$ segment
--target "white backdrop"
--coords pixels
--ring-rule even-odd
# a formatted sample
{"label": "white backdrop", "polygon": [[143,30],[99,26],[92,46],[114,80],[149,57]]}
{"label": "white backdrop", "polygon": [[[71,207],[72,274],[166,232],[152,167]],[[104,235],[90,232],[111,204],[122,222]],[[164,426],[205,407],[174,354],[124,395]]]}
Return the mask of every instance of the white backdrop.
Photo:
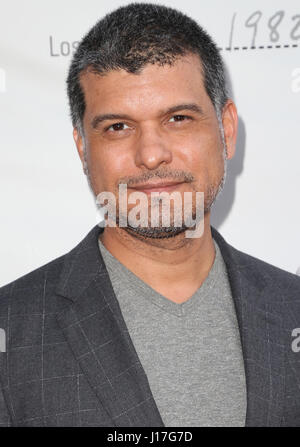
{"label": "white backdrop", "polygon": [[[0,177],[1,221],[0,244],[0,286],[5,284],[63,254],[75,246],[96,223],[98,217],[72,137],[65,83],[69,63],[77,41],[106,13],[129,2],[112,0],[108,3],[97,0],[6,1],[2,0],[0,6],[0,131],[1,156]],[[300,265],[299,223],[300,159],[299,135],[300,123],[300,0],[253,0],[246,2],[235,0],[186,1],[166,0],[163,4],[178,8],[198,21],[215,38],[225,60],[233,96],[239,112],[239,132],[236,158],[230,162],[226,186],[213,211],[212,222],[229,242],[237,248],[291,272],[295,273]]]}

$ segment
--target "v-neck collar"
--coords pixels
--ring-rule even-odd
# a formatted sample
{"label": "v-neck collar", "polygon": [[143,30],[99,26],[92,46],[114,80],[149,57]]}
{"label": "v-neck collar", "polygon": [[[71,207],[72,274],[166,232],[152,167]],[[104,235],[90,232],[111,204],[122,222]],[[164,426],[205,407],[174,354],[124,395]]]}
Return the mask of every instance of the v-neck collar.
{"label": "v-neck collar", "polygon": [[179,317],[184,317],[191,313],[199,304],[202,300],[207,298],[215,285],[217,277],[219,277],[222,266],[223,259],[219,248],[216,242],[214,241],[216,255],[212,266],[205,280],[189,299],[182,303],[176,303],[172,301],[158,292],[136,275],[107,250],[107,249],[99,238],[98,242],[101,255],[104,261],[113,285],[116,296],[120,299],[124,290],[124,282],[126,285],[126,294],[130,288],[130,292],[149,300],[155,305],[160,307],[164,311]]}

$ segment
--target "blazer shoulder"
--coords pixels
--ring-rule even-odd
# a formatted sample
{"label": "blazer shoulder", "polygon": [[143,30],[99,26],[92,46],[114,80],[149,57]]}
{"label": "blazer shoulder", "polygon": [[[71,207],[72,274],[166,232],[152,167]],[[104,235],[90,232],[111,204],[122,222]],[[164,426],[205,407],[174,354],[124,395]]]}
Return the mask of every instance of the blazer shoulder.
{"label": "blazer shoulder", "polygon": [[212,227],[212,234],[219,246],[222,254],[227,266],[233,271],[235,270],[239,270],[254,281],[258,281],[261,279],[262,281],[270,279],[274,284],[279,283],[283,286],[288,285],[289,287],[293,286],[300,291],[300,276],[287,271],[238,249],[229,244],[217,230]]}
{"label": "blazer shoulder", "polygon": [[279,287],[285,290],[289,290],[293,289],[299,293],[299,299],[300,297],[300,276],[294,274],[276,266],[258,258],[246,253],[239,250],[231,246],[231,248],[234,252],[237,263],[240,270],[249,272],[254,277],[263,279],[268,280],[269,284],[273,284],[275,287]]}
{"label": "blazer shoulder", "polygon": [[33,295],[42,288],[44,288],[45,282],[47,280],[47,288],[51,287],[51,283],[55,286],[60,274],[64,261],[66,254],[60,256],[37,268],[4,285],[0,287],[0,310],[3,305],[7,304],[7,300],[15,294],[21,293],[26,294],[26,292],[30,292],[30,295]]}
{"label": "blazer shoulder", "polygon": [[[39,309],[41,300],[44,295],[51,296],[51,304],[55,302],[54,295],[57,295],[56,290],[62,275],[65,271],[65,281],[72,283],[69,276],[72,271],[72,280],[76,283],[73,287],[78,288],[82,278],[90,278],[91,274],[91,270],[99,253],[97,242],[97,238],[100,230],[98,225],[95,225],[82,240],[78,242],[76,246],[62,255],[35,269],[0,288],[0,318],[4,309],[8,307],[9,302],[15,307],[14,311],[34,312]],[[98,266],[94,268],[96,276]],[[84,276],[83,271],[86,273]],[[77,266],[77,269],[73,266]]]}

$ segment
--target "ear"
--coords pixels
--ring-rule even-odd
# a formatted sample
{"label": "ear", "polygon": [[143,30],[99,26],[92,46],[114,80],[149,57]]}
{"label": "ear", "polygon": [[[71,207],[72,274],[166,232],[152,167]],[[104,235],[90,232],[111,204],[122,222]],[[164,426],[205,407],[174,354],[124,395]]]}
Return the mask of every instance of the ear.
{"label": "ear", "polygon": [[238,123],[238,119],[237,110],[235,104],[230,98],[226,103],[223,109],[222,114],[222,120],[223,124],[224,134],[227,150],[227,158],[230,159],[234,156],[236,145],[237,135]]}
{"label": "ear", "polygon": [[86,174],[86,165],[84,144],[83,138],[77,128],[73,128],[73,136],[77,149],[79,156],[81,160],[84,173]]}

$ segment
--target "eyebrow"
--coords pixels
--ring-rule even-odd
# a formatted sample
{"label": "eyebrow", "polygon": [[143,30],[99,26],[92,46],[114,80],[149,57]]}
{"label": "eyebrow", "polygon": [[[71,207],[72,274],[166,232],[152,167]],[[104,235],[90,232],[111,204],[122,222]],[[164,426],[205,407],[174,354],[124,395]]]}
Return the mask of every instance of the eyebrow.
{"label": "eyebrow", "polygon": [[[195,103],[188,103],[184,104],[179,104],[171,107],[166,110],[160,112],[161,116],[174,113],[183,110],[189,110],[193,112],[197,113],[200,115],[204,115],[203,109],[198,105]],[[121,119],[125,119],[129,120],[133,119],[128,115],[124,114],[113,114],[107,113],[109,114],[101,114],[97,115],[92,119],[91,124],[93,128],[95,128],[102,122],[108,120]]]}

